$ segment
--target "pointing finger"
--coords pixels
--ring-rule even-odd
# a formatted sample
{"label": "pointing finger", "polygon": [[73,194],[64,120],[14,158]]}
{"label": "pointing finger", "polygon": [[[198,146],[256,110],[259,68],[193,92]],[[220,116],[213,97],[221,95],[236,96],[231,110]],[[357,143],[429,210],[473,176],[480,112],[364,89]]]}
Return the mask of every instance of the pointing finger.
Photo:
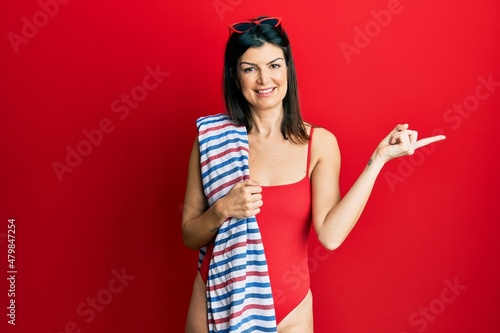
{"label": "pointing finger", "polygon": [[419,140],[416,142],[415,149],[422,147],[435,142],[443,140],[446,138],[444,135],[437,135],[439,136],[430,137]]}

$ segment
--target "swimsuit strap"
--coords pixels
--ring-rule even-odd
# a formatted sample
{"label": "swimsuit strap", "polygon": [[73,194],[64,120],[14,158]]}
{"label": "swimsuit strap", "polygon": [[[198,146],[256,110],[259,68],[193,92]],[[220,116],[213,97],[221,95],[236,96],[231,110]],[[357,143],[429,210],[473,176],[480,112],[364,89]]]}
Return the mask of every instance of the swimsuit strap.
{"label": "swimsuit strap", "polygon": [[314,127],[311,127],[310,133],[309,135],[308,146],[307,157],[307,161],[306,174],[309,179],[310,162],[311,158],[311,152],[312,142]]}

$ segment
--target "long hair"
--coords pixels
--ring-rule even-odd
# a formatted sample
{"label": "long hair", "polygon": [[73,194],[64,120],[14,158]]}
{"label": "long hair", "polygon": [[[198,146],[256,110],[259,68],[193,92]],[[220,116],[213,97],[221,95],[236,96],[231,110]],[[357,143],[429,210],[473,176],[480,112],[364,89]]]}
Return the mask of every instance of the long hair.
{"label": "long hair", "polygon": [[[244,125],[249,133],[253,126],[249,105],[238,87],[236,77],[238,59],[250,48],[257,48],[262,46],[266,43],[272,44],[282,49],[287,67],[287,73],[288,89],[283,101],[284,116],[281,125],[281,132],[284,138],[295,143],[304,143],[308,141],[309,137],[301,116],[296,71],[292,55],[292,51],[288,36],[282,26],[275,27],[270,25],[262,24],[254,24],[249,30],[243,33],[232,33],[227,42],[224,57],[223,90],[224,100],[227,113],[233,121],[240,125]],[[256,19],[264,18],[263,16]]]}

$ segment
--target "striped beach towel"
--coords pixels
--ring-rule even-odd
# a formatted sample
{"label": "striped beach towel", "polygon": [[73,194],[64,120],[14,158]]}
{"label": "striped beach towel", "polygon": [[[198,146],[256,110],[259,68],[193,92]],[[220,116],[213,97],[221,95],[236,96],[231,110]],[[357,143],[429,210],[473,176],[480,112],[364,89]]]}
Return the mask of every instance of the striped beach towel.
{"label": "striped beach towel", "polygon": [[[215,238],[213,253],[210,262],[206,288],[209,330],[213,332],[277,332],[273,299],[265,255],[256,216],[244,219],[229,218],[222,224]],[[210,206],[226,194],[237,183],[249,178],[248,155],[248,136],[245,126],[238,126],[231,122],[226,114],[218,114],[199,118],[197,122],[203,189]],[[198,268],[200,267],[206,252],[206,247],[199,250]]]}

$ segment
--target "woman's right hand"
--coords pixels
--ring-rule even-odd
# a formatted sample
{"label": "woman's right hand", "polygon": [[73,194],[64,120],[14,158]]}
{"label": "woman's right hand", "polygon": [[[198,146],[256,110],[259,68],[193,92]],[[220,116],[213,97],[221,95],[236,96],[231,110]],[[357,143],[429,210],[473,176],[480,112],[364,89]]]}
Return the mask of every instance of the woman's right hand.
{"label": "woman's right hand", "polygon": [[257,215],[260,211],[260,207],[263,205],[262,196],[262,188],[258,182],[248,179],[247,179],[234,185],[232,189],[222,198],[215,203],[219,205],[218,209],[222,216],[241,219]]}

